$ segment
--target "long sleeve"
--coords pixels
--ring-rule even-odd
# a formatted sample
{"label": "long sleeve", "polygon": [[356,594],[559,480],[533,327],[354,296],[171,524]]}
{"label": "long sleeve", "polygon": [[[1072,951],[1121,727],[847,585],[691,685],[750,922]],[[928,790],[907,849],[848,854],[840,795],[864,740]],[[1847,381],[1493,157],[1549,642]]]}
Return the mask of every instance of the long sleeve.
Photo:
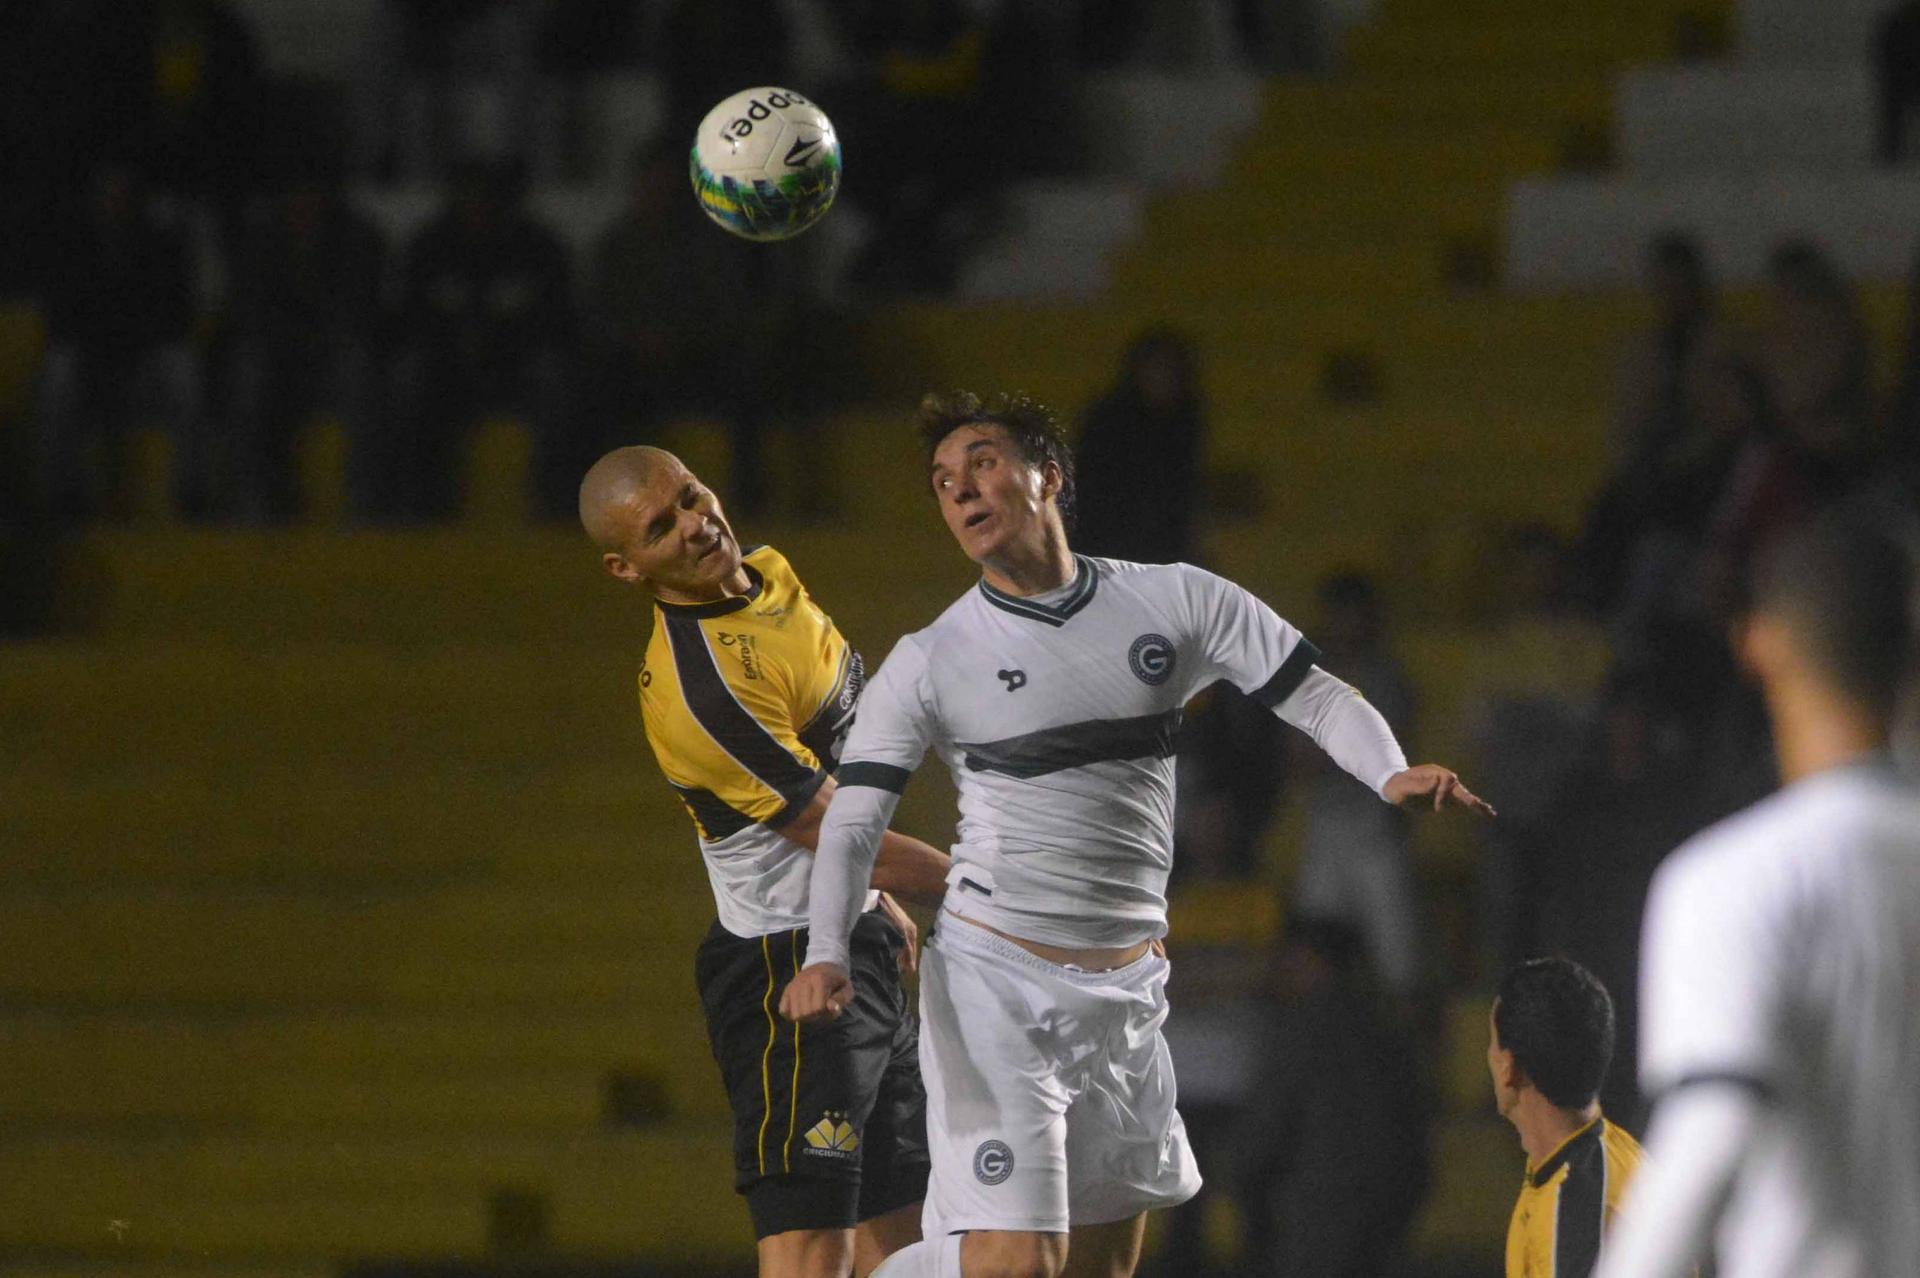
{"label": "long sleeve", "polygon": [[1408,767],[1404,752],[1383,715],[1354,688],[1316,666],[1307,671],[1298,688],[1274,709],[1283,720],[1306,732],[1338,766],[1380,794],[1387,781]]}
{"label": "long sleeve", "polygon": [[910,636],[899,642],[862,694],[836,776],[837,788],[822,825],[810,880],[808,964],[831,963],[846,967],[851,931],[870,881],[879,846],[905,784],[923,757],[933,734],[933,719],[925,684],[926,659]]}
{"label": "long sleeve", "polygon": [[1356,690],[1317,667],[1320,650],[1258,598],[1231,582],[1200,569],[1182,565],[1188,617],[1204,659],[1194,688],[1224,677],[1256,701],[1274,710],[1283,720],[1303,730],[1345,770],[1379,793],[1387,780],[1407,767],[1405,756],[1386,721]]}

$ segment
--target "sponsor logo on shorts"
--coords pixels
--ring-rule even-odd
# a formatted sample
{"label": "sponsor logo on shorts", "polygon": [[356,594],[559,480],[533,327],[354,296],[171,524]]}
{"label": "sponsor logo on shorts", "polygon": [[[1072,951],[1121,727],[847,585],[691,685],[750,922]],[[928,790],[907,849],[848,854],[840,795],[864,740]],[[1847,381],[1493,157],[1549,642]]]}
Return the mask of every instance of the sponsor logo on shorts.
{"label": "sponsor logo on shorts", "polygon": [[1173,672],[1176,661],[1176,651],[1170,639],[1156,633],[1147,633],[1136,638],[1129,651],[1129,664],[1134,674],[1145,683],[1156,686],[1166,682]]}
{"label": "sponsor logo on shorts", "polygon": [[973,1161],[974,1174],[979,1181],[988,1186],[998,1185],[1009,1178],[1014,1167],[1014,1155],[1008,1145],[996,1139],[985,1140],[977,1149]]}
{"label": "sponsor logo on shorts", "polygon": [[845,1115],[829,1111],[824,1114],[822,1119],[804,1133],[804,1139],[812,1152],[829,1157],[852,1157],[860,1148],[860,1138],[845,1119]]}

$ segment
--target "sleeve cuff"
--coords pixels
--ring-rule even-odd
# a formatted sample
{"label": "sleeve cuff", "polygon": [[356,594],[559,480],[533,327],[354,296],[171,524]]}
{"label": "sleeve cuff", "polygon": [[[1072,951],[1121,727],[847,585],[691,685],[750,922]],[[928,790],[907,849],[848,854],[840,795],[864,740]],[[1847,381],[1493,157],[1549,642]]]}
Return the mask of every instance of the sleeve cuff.
{"label": "sleeve cuff", "polygon": [[810,932],[803,966],[808,967],[824,963],[830,963],[839,967],[844,971],[850,971],[850,948],[844,945],[838,946],[816,939],[814,934]]}
{"label": "sleeve cuff", "polygon": [[910,770],[893,765],[877,762],[855,761],[842,764],[835,775],[837,786],[864,786],[883,790],[899,796],[912,776]]}
{"label": "sleeve cuff", "polygon": [[1248,693],[1251,699],[1270,709],[1276,709],[1296,691],[1322,656],[1321,649],[1302,637],[1266,683]]}

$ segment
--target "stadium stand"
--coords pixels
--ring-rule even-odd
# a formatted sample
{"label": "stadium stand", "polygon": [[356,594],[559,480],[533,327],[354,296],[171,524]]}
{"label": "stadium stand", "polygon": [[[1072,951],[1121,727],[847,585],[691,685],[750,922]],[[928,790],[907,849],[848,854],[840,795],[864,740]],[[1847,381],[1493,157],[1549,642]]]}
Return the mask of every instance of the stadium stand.
{"label": "stadium stand", "polygon": [[1920,176],[1908,169],[1876,166],[1877,103],[1870,59],[1875,23],[1889,6],[1874,0],[1805,7],[1780,0],[1746,0],[1737,11],[1738,30],[1729,61],[1631,69],[1616,85],[1614,148],[1621,167],[1607,174],[1541,175],[1515,184],[1507,211],[1506,281],[1520,290],[1624,288],[1634,284],[1640,250],[1651,236],[1673,228],[1693,233],[1729,284],[1758,280],[1769,248],[1785,237],[1810,237],[1828,247],[1837,263],[1857,279],[1887,281],[1906,277],[1920,219]]}
{"label": "stadium stand", "polygon": [[[525,440],[502,424],[476,448],[465,526],[430,533],[202,531],[151,525],[89,534],[88,553],[112,577],[99,630],[82,640],[10,647],[0,668],[0,845],[11,849],[0,904],[0,1274],[216,1278],[326,1273],[351,1260],[483,1260],[507,1247],[500,1202],[544,1202],[544,1253],[587,1261],[630,1255],[738,1272],[746,1217],[733,1197],[688,965],[711,906],[683,813],[649,771],[631,694],[645,611],[603,579],[573,533],[520,528]],[[1300,611],[1323,573],[1352,564],[1374,571],[1411,629],[1403,653],[1426,697],[1424,752],[1441,756],[1474,639],[1464,625],[1488,531],[1524,519],[1569,527],[1603,466],[1605,391],[1618,345],[1644,308],[1629,296],[1512,295],[1494,290],[1502,248],[1514,284],[1551,283],[1524,261],[1522,204],[1551,192],[1530,177],[1585,161],[1613,111],[1631,164],[1676,163],[1697,135],[1665,128],[1662,103],[1705,91],[1676,70],[1619,71],[1665,57],[1690,0],[1388,0],[1347,38],[1347,76],[1194,90],[1228,106],[1218,176],[1203,186],[1163,142],[1140,151],[1159,199],[1088,185],[1016,195],[1024,238],[990,250],[969,280],[973,303],[909,303],[889,311],[871,358],[891,379],[1025,388],[1071,410],[1085,404],[1134,332],[1174,316],[1206,350],[1217,472],[1250,477],[1267,500],[1213,535],[1212,566]],[[833,439],[858,476],[844,527],[775,533],[870,660],[967,581],[911,477],[918,469],[891,407],[844,416]],[[1447,1014],[1436,1187],[1416,1240],[1427,1263],[1495,1257],[1520,1157],[1483,1100],[1485,1002],[1462,998]],[[1742,56],[1780,56],[1795,5],[1751,0],[1742,12]],[[1445,833],[1423,846],[1423,871],[1442,900],[1464,894],[1468,848]],[[950,818],[944,781],[927,775],[909,792],[902,827],[934,836]],[[321,438],[306,462],[309,488],[338,495],[337,444]],[[671,441],[710,477],[727,469],[713,437],[689,431]],[[325,6],[277,0],[289,48]],[[1128,108],[1151,124],[1172,88],[1140,81]],[[404,190],[376,205],[395,227],[420,212]],[[1745,110],[1741,76],[1715,70],[1726,111]]]}

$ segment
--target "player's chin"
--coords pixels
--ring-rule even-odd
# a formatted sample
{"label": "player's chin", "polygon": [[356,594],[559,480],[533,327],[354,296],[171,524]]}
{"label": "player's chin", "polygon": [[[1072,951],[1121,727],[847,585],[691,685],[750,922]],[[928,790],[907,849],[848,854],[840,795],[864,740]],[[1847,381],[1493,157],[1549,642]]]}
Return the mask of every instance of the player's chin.
{"label": "player's chin", "polygon": [[976,563],[984,563],[992,557],[1005,539],[997,521],[991,519],[973,527],[960,526],[952,530],[959,547]]}
{"label": "player's chin", "polygon": [[693,564],[694,571],[704,584],[713,584],[724,580],[740,568],[742,559],[738,546],[731,536],[723,536],[706,552],[696,557]]}

